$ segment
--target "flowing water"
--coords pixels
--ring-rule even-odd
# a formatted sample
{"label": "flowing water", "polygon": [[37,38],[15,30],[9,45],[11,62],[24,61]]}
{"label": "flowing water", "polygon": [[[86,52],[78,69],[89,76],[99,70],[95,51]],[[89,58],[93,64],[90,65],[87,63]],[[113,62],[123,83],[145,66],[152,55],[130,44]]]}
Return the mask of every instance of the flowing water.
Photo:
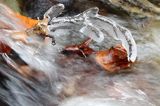
{"label": "flowing water", "polygon": [[[121,70],[126,71],[130,73],[123,73],[112,75],[109,74],[95,62],[94,55],[92,55],[87,58],[80,57],[76,55],[71,56],[67,56],[60,53],[61,49],[66,45],[70,44],[74,44],[83,40],[88,33],[84,33],[86,30],[94,35],[93,38],[95,40],[92,47],[98,50],[101,49],[108,48],[114,44],[116,40],[111,40],[111,37],[115,35],[114,31],[109,32],[109,36],[100,37],[98,39],[96,34],[101,35],[100,31],[96,28],[97,33],[91,33],[91,29],[83,26],[81,18],[78,21],[77,16],[67,18],[69,23],[69,28],[74,29],[78,29],[82,28],[81,32],[85,34],[81,36],[75,31],[68,31],[67,25],[65,23],[62,25],[58,23],[64,18],[59,18],[56,20],[51,21],[51,29],[55,35],[56,45],[53,46],[49,39],[48,43],[44,44],[42,39],[38,36],[34,36],[29,39],[30,43],[37,42],[32,45],[27,45],[22,42],[11,39],[12,32],[25,30],[25,26],[14,17],[9,9],[1,5],[0,17],[0,21],[4,22],[0,31],[0,37],[3,42],[7,44],[15,51],[8,55],[6,54],[1,54],[0,63],[0,99],[4,102],[2,106],[5,104],[11,106],[84,106],[132,106],[160,106],[160,91],[159,93],[160,85],[160,70],[159,37],[160,25],[159,21],[153,21],[149,23],[146,21],[141,25],[138,20],[124,19],[120,17],[112,15],[108,15],[108,18],[113,20],[123,26],[127,27],[132,33],[137,44],[138,54],[137,62],[129,69]],[[95,22],[92,18],[88,18],[94,23],[92,28],[96,25],[96,27],[103,26],[101,22]],[[133,50],[127,52],[135,52],[134,43],[131,39],[133,46]],[[102,37],[105,41],[99,44],[95,43],[102,40]],[[103,23],[108,27],[111,27],[110,24]],[[95,14],[88,14],[91,16]],[[105,32],[111,31],[109,29]],[[72,22],[76,20],[76,23]],[[144,28],[140,27],[144,25]],[[124,37],[122,41],[123,43]]]}

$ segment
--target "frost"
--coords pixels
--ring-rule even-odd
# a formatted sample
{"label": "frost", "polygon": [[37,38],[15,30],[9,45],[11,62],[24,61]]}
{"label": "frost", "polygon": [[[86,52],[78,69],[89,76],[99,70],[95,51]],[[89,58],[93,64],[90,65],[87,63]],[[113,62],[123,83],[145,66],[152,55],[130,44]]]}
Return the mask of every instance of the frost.
{"label": "frost", "polygon": [[55,35],[57,35],[57,30],[61,29],[68,30],[68,32],[78,32],[80,36],[81,35],[84,35],[91,38],[96,42],[99,43],[104,41],[105,36],[110,36],[117,40],[120,40],[122,44],[122,46],[126,49],[127,53],[128,61],[134,62],[136,60],[137,54],[137,49],[136,44],[130,31],[126,28],[118,24],[114,21],[104,16],[99,15],[98,13],[99,9],[95,7],[87,10],[75,16],[61,17],[54,17],[51,21],[51,25],[48,26],[48,28],[50,32],[50,34]]}

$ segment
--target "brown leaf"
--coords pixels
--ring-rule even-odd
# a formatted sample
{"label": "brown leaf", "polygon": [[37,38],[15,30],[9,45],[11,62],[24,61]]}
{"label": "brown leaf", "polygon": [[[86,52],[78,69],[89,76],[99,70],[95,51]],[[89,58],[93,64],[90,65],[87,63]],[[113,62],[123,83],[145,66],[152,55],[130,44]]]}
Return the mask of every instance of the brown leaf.
{"label": "brown leaf", "polygon": [[11,52],[11,48],[7,45],[1,42],[0,43],[0,53],[5,53],[9,54]]}
{"label": "brown leaf", "polygon": [[131,62],[129,60],[128,62],[127,53],[125,49],[122,45],[118,45],[114,47],[109,49],[110,50],[106,50],[98,51],[96,54],[96,61],[107,71],[112,73],[117,72],[121,69],[128,68],[131,66]]}
{"label": "brown leaf", "polygon": [[90,38],[86,40],[80,44],[75,45],[71,45],[66,47],[65,48],[62,52],[65,54],[78,54],[78,55],[86,57],[87,56],[93,53],[95,51],[93,49],[89,47],[89,45],[92,40],[92,38],[91,40]]}

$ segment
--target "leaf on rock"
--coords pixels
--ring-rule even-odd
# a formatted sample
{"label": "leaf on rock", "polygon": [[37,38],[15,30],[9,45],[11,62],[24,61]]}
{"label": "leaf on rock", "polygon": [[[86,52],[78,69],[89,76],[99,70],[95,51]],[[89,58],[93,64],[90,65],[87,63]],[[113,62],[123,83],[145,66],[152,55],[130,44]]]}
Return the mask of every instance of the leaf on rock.
{"label": "leaf on rock", "polygon": [[106,50],[98,51],[96,54],[96,61],[107,71],[111,73],[117,72],[121,69],[129,68],[130,67],[132,62],[128,61],[127,55],[127,51],[125,49],[122,45],[116,45],[116,46],[109,49],[110,50]]}

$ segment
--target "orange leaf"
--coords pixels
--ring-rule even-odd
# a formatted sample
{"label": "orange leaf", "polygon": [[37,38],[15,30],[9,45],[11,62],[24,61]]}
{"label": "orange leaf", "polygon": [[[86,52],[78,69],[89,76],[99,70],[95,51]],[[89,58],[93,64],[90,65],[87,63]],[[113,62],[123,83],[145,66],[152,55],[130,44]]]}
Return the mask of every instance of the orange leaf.
{"label": "orange leaf", "polygon": [[126,50],[121,46],[123,45],[118,45],[108,50],[106,50],[98,51],[96,54],[96,60],[103,68],[112,73],[116,72],[121,69],[128,68],[130,67],[131,63],[132,62],[128,61],[127,54]]}
{"label": "orange leaf", "polygon": [[32,19],[28,17],[22,15],[18,13],[14,14],[16,15],[16,17],[20,19],[27,28],[30,28],[34,26],[38,23],[38,20]]}

